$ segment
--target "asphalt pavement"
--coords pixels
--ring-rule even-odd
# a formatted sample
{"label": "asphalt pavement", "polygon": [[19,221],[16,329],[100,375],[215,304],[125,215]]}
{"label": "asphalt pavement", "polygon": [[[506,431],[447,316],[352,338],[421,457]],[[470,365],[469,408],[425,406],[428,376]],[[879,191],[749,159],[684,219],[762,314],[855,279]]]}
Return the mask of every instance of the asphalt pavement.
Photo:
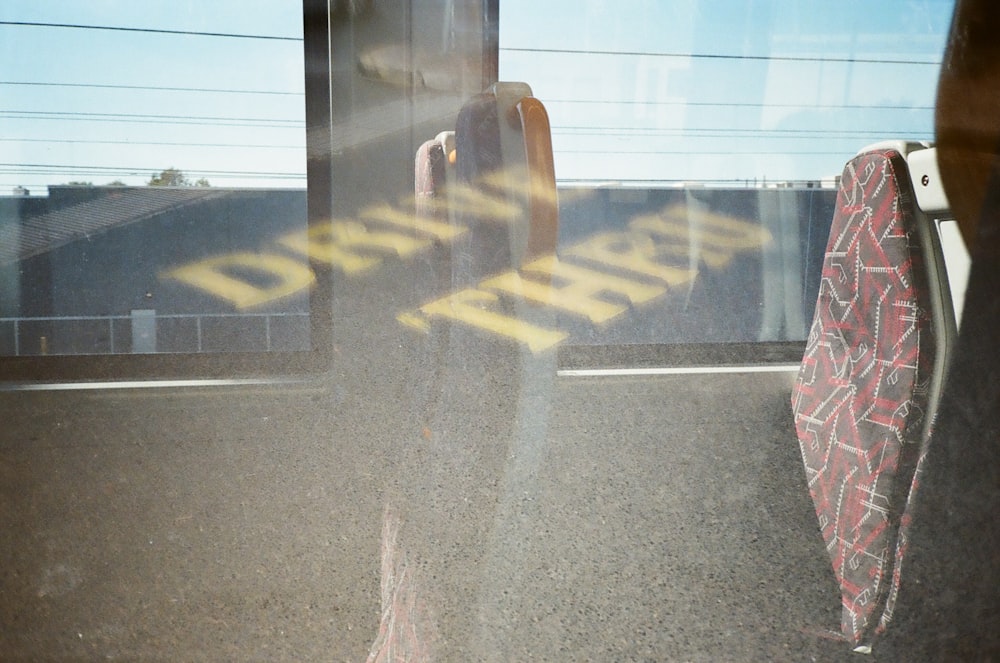
{"label": "asphalt pavement", "polygon": [[4,394],[0,399],[6,422],[0,452],[3,482],[0,650],[5,660],[360,660],[392,649],[416,652],[409,660],[838,660],[847,649],[829,633],[839,625],[839,597],[816,526],[788,413],[789,374],[566,379],[554,375],[552,361],[528,359],[498,343],[466,342],[472,353],[432,360],[417,348],[376,332],[374,341],[342,344],[333,375],[318,383],[296,387],[54,394]]}
{"label": "asphalt pavement", "polygon": [[[541,660],[660,661],[857,660],[835,636],[840,617],[839,596],[813,513],[790,414],[791,372],[586,378],[559,376],[558,352],[535,352],[501,334],[487,334],[458,320],[438,320],[423,332],[399,323],[397,315],[447,291],[452,272],[442,249],[415,263],[391,261],[373,278],[334,281],[334,365],[320,378],[295,385],[0,393],[0,660],[517,661]],[[460,78],[462,90],[409,90],[385,79],[386,61],[357,72],[358,55],[406,36],[406,25],[383,18],[340,27],[334,41],[334,112],[350,123],[379,108],[384,115],[334,149],[335,205],[348,215],[371,203],[372,189],[392,202],[412,187],[412,157],[419,142],[446,124],[434,114],[413,113],[465,94],[475,75]],[[437,80],[426,59],[421,81]]]}

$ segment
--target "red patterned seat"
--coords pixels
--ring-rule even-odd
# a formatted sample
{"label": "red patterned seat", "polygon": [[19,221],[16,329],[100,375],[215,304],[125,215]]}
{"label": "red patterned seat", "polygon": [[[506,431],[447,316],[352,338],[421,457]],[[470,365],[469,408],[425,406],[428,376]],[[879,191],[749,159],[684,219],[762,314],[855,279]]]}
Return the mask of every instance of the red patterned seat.
{"label": "red patterned seat", "polygon": [[922,215],[917,210],[904,156],[892,149],[877,149],[857,156],[845,166],[825,258],[815,315],[792,398],[795,424],[819,523],[843,597],[842,631],[853,646],[866,646],[891,620],[906,546],[907,511],[929,438],[928,403],[936,350],[931,295],[924,264],[917,224]]}

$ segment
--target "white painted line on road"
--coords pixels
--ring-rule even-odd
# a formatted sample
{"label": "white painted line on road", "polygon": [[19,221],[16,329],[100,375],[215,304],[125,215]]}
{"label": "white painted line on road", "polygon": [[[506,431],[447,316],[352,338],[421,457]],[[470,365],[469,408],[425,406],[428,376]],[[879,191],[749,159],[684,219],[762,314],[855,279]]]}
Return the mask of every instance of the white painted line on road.
{"label": "white painted line on road", "polygon": [[557,377],[619,377],[642,376],[679,375],[719,374],[772,373],[798,372],[800,364],[778,364],[754,365],[685,367],[616,368],[610,369],[563,369],[557,371]]}
{"label": "white painted line on road", "polygon": [[19,383],[0,385],[0,392],[31,391],[65,391],[88,390],[106,390],[162,388],[212,387],[235,386],[251,386],[305,383],[305,379],[292,378],[288,379],[258,378],[246,379],[194,379],[160,380],[109,381],[93,382],[31,383]]}

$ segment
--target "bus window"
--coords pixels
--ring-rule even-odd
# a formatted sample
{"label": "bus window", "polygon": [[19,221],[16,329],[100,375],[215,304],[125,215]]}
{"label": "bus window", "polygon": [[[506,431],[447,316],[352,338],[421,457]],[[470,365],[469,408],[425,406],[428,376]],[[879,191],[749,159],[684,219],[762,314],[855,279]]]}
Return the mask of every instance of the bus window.
{"label": "bus window", "polygon": [[[233,364],[224,355],[261,358],[253,370],[263,369],[267,355],[282,354],[285,367],[293,355],[307,355],[315,348],[310,303],[317,293],[317,276],[302,245],[310,245],[307,192],[305,54],[300,2],[258,2],[250,13],[240,3],[218,4],[197,14],[118,3],[20,3],[3,8],[3,81],[4,163],[0,164],[0,231],[0,354],[8,375],[37,380],[45,373],[80,379],[115,375],[226,374]],[[327,131],[322,124],[313,127],[316,141]],[[281,249],[292,237],[298,250]]]}
{"label": "bus window", "polygon": [[[574,255],[596,256],[588,238],[603,230],[652,249],[659,260],[695,274],[651,307],[635,307],[641,323],[617,330],[579,329],[567,344],[586,345],[798,342],[805,339],[818,287],[818,275],[842,165],[865,145],[888,138],[916,141],[932,141],[934,93],[952,3],[923,3],[903,18],[894,10],[872,10],[861,3],[818,7],[807,4],[685,3],[551,3],[544,8],[517,0],[505,3],[500,15],[499,76],[508,80],[529,80],[550,111],[558,182],[564,194],[561,246]],[[547,30],[556,17],[561,28]]]}

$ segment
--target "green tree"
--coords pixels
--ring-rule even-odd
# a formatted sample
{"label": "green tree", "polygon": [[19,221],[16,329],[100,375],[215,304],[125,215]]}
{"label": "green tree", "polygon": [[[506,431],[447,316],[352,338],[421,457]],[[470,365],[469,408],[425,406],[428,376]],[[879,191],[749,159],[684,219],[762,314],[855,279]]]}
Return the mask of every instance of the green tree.
{"label": "green tree", "polygon": [[162,171],[158,174],[153,175],[147,184],[150,186],[172,186],[176,187],[185,186],[191,186],[190,180],[178,169],[171,167]]}

